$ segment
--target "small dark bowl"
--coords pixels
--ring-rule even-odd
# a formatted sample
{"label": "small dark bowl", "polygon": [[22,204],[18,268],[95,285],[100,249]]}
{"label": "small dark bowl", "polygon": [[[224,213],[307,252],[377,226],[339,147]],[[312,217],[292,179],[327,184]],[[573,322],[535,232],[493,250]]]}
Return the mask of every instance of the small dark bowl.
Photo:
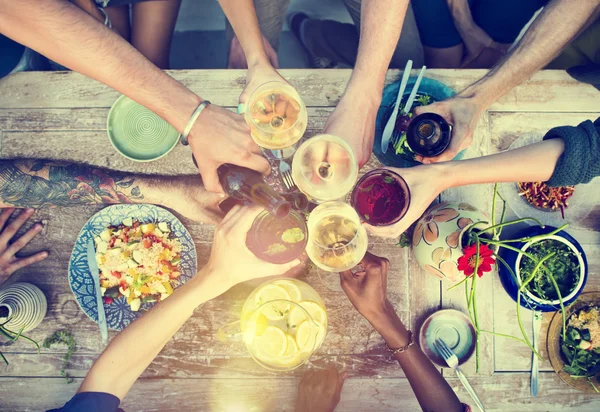
{"label": "small dark bowl", "polygon": [[[563,230],[554,235],[569,241],[577,250],[581,256],[584,266],[580,285],[573,297],[563,301],[564,305],[566,306],[574,302],[584,290],[587,281],[588,271],[588,265],[585,253],[578,241]],[[512,299],[516,302],[519,286],[516,280],[504,265],[499,264],[499,274],[503,287]],[[560,309],[560,305],[549,302],[545,303],[539,302],[528,297],[526,293],[521,293],[520,305],[525,308],[532,310],[546,312],[554,312]],[[557,228],[546,226],[543,228],[539,226],[532,226],[519,231],[514,237],[519,238],[547,234]],[[517,260],[519,253],[502,247],[499,253],[516,275],[517,273]],[[522,242],[510,244],[518,249],[522,249],[526,243]]]}

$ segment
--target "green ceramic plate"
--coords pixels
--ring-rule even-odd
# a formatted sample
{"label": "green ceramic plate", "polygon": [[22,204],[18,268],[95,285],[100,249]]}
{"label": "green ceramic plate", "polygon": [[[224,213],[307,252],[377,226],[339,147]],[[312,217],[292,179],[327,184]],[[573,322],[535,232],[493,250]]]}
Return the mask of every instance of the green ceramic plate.
{"label": "green ceramic plate", "polygon": [[127,158],[135,161],[146,162],[159,159],[169,153],[176,145],[179,139],[179,133],[163,119],[148,109],[125,96],[121,96],[112,106],[108,116],[107,129],[110,141],[117,151]]}

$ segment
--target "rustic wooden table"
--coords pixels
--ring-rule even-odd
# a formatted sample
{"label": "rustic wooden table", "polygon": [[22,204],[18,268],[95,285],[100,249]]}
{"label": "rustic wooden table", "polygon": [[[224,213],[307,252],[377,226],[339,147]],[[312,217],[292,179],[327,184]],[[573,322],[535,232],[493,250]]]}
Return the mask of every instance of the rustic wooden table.
{"label": "rustic wooden table", "polygon": [[[308,368],[330,365],[349,371],[350,377],[344,386],[338,410],[418,410],[418,405],[402,371],[385,352],[382,340],[344,297],[325,288],[313,272],[304,279],[314,286],[325,300],[331,324],[324,344],[307,365],[289,374],[273,374],[257,366],[241,344],[219,342],[215,334],[219,327],[235,319],[252,286],[240,285],[225,295],[205,304],[178,332],[134,386],[121,405],[127,410],[293,411],[298,380]],[[196,173],[187,147],[179,146],[164,159],[149,164],[132,162],[119,155],[109,143],[106,133],[107,112],[119,93],[75,73],[22,73],[0,80],[0,130],[2,158],[47,158],[69,160],[127,171],[172,174]],[[39,341],[61,328],[71,328],[78,345],[67,372],[76,380],[70,385],[59,374],[63,349],[43,350],[38,356],[29,345],[20,342],[8,348],[9,366],[0,365],[0,410],[39,410],[63,405],[73,394],[102,349],[97,326],[80,311],[67,282],[67,266],[75,238],[83,225],[99,207],[39,209],[34,217],[46,223],[45,231],[30,244],[28,251],[49,249],[51,253],[47,260],[13,275],[9,283],[19,280],[35,283],[46,293],[49,305],[45,322],[30,334]],[[544,132],[556,125],[571,125],[600,116],[600,94],[593,87],[575,82],[563,71],[542,71],[498,101],[481,119],[467,158],[503,151],[523,132]],[[476,374],[473,359],[464,367],[474,387],[489,410],[531,411],[561,410],[569,406],[579,411],[600,411],[600,396],[584,395],[562,383],[545,359],[541,366],[539,397],[531,398],[529,390],[530,351],[516,342],[483,334],[481,338],[481,366]],[[440,282],[420,269],[409,249],[399,248],[393,240],[371,238],[370,250],[391,260],[389,296],[402,318],[416,330],[427,315],[440,308],[465,308],[464,294],[458,291],[448,292]],[[339,99],[351,72],[347,70],[282,70],[282,74],[300,91],[309,109],[308,136],[318,134]],[[245,80],[244,71],[174,71],[169,74],[215,104],[234,107]],[[515,306],[495,276],[486,276],[478,287],[482,328],[516,335]],[[600,290],[600,221],[596,212],[578,227],[573,229],[589,257],[590,274],[586,290]],[[441,200],[463,200],[489,212],[493,185],[482,185],[451,190],[441,194]],[[427,75],[460,90],[486,73],[478,70],[429,70]],[[182,219],[196,240],[200,266],[207,261],[214,228]],[[445,371],[450,383],[465,403],[470,401],[460,382]],[[551,315],[545,315],[541,336],[542,353],[545,358],[545,333]],[[397,79],[399,71],[389,71],[388,83]],[[374,157],[363,172],[378,165]]]}

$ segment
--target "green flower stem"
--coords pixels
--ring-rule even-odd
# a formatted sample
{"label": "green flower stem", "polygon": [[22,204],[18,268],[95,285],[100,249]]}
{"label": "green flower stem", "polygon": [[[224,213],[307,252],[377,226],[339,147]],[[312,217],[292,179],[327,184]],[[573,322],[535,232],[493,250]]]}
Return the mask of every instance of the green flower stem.
{"label": "green flower stem", "polygon": [[[503,208],[502,210],[500,222],[504,222],[506,212],[507,208],[506,206],[506,202],[502,196],[498,193],[498,198],[499,196],[503,203]],[[503,228],[500,228],[500,231],[498,232],[498,236],[500,236],[502,232]]]}
{"label": "green flower stem", "polygon": [[538,235],[534,236],[517,239],[509,240],[505,240],[501,242],[508,243],[517,243],[521,242],[526,243],[532,242],[532,243],[550,236],[554,235],[568,227],[568,224],[565,224],[560,227],[548,233]]}
{"label": "green flower stem", "polygon": [[551,256],[551,255],[546,256],[535,266],[531,276],[524,282],[522,284],[519,288],[517,292],[517,318],[519,327],[527,344],[540,360],[542,360],[542,358],[532,345],[524,329],[521,318],[520,314],[521,304],[520,306],[521,294],[522,290],[534,279],[536,274],[541,266],[545,260]]}
{"label": "green flower stem", "polygon": [[587,378],[588,383],[592,386],[592,387],[595,391],[596,393],[600,393],[600,392],[596,386],[594,384],[592,380],[592,378],[588,377]]}
{"label": "green flower stem", "polygon": [[522,253],[523,255],[528,257],[534,260],[536,260],[535,256],[534,256],[529,253],[517,248],[499,241],[495,241],[483,238],[480,239],[480,241],[487,244],[493,244],[507,249],[512,250],[518,253]]}
{"label": "green flower stem", "polygon": [[544,359],[541,356],[535,349],[531,343],[524,329],[520,314],[520,310],[521,306],[520,303],[521,297],[521,293],[520,288],[517,293],[517,318],[519,327],[527,345],[538,358],[540,361]]}
{"label": "green flower stem", "polygon": [[13,335],[10,338],[14,340],[15,342],[16,338],[21,338],[31,342],[32,343],[36,346],[38,354],[40,353],[40,347],[38,343],[34,340],[24,335],[20,335],[22,330],[18,332],[19,333],[10,330],[5,327],[0,328],[4,333],[6,337],[8,333]]}
{"label": "green flower stem", "polygon": [[9,365],[9,363],[1,351],[0,352],[0,358],[4,361],[6,365]]}
{"label": "green flower stem", "polygon": [[[496,183],[495,182],[493,191],[492,208],[491,217],[492,227],[496,226],[495,219],[495,213],[496,209],[497,195],[498,193],[497,188],[498,184]],[[496,229],[494,229],[494,232],[493,237],[496,237]]]}
{"label": "green flower stem", "polygon": [[517,276],[516,275],[512,269],[503,258],[496,253],[494,253],[494,257],[495,257],[497,261],[501,262],[507,269],[511,274],[516,282],[518,282]]}
{"label": "green flower stem", "polygon": [[475,327],[476,333],[476,371],[479,372],[479,356],[480,352],[479,347],[479,330],[477,314],[476,300],[476,296],[475,292],[476,288],[476,281],[478,276],[478,272],[480,261],[480,244],[479,239],[480,238],[476,237],[476,259],[474,272],[472,276],[473,280],[471,286],[471,303],[473,315],[473,322]]}
{"label": "green flower stem", "polygon": [[524,344],[527,344],[525,340],[521,339],[511,335],[495,332],[484,330],[480,330],[480,332],[485,333],[486,333],[501,337],[509,338]]}
{"label": "green flower stem", "polygon": [[562,295],[554,277],[550,271],[547,271],[547,275],[551,278],[550,279],[554,286],[558,296],[561,309],[562,323],[562,332],[563,340],[567,339],[566,338],[566,317],[564,304],[563,300]]}
{"label": "green flower stem", "polygon": [[465,282],[470,278],[466,276],[465,277],[465,278],[459,282],[453,285],[446,290],[448,291],[452,290]]}
{"label": "green flower stem", "polygon": [[552,252],[539,261],[534,268],[534,269],[531,274],[525,281],[521,281],[521,286],[519,287],[519,291],[522,292],[528,284],[532,281],[539,270],[545,261],[552,257],[557,253],[553,252]]}
{"label": "green flower stem", "polygon": [[528,218],[523,218],[515,220],[509,222],[505,222],[495,225],[489,227],[481,231],[480,234],[483,233],[487,232],[491,230],[494,230],[494,232],[498,229],[515,224],[524,222],[532,220],[539,224],[540,226],[544,227],[544,225],[538,220],[534,218],[526,217]]}

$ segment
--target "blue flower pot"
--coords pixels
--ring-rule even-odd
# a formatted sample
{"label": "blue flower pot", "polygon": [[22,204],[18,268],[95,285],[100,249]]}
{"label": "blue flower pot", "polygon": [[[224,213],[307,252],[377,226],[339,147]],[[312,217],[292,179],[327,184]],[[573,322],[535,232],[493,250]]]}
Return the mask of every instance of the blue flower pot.
{"label": "blue flower pot", "polygon": [[[588,266],[586,256],[581,246],[574,238],[564,231],[560,231],[553,236],[548,238],[559,240],[566,244],[579,255],[581,271],[579,282],[574,290],[569,296],[563,297],[563,303],[566,306],[574,302],[582,292],[587,282],[588,270]],[[543,300],[525,290],[521,294],[521,298],[520,305],[525,308],[537,311],[548,312],[553,312],[561,309],[558,301]],[[513,300],[517,301],[517,296],[520,283],[510,272],[504,265],[499,263],[499,274],[502,284],[506,291]],[[519,267],[522,254],[502,247],[499,253],[518,278],[520,275]],[[519,238],[535,236],[549,233],[557,228],[547,226],[543,227],[537,226],[533,226],[522,230],[515,235],[515,238]],[[510,244],[516,248],[523,250],[530,246],[531,243],[522,242]]]}
{"label": "blue flower pot", "polygon": [[[412,159],[405,155],[396,155],[393,148],[390,146],[385,154],[381,152],[381,142],[383,131],[392,112],[397,96],[400,85],[400,80],[385,87],[383,92],[381,104],[377,114],[373,152],[380,162],[385,166],[398,167],[412,167],[421,163]],[[431,78],[423,77],[419,89],[419,93],[429,95],[436,101],[441,101],[450,98],[456,94],[454,90],[440,81]],[[417,77],[410,77],[403,93],[402,103],[404,105],[416,81]],[[464,151],[458,154],[453,160],[459,160],[464,156]]]}

